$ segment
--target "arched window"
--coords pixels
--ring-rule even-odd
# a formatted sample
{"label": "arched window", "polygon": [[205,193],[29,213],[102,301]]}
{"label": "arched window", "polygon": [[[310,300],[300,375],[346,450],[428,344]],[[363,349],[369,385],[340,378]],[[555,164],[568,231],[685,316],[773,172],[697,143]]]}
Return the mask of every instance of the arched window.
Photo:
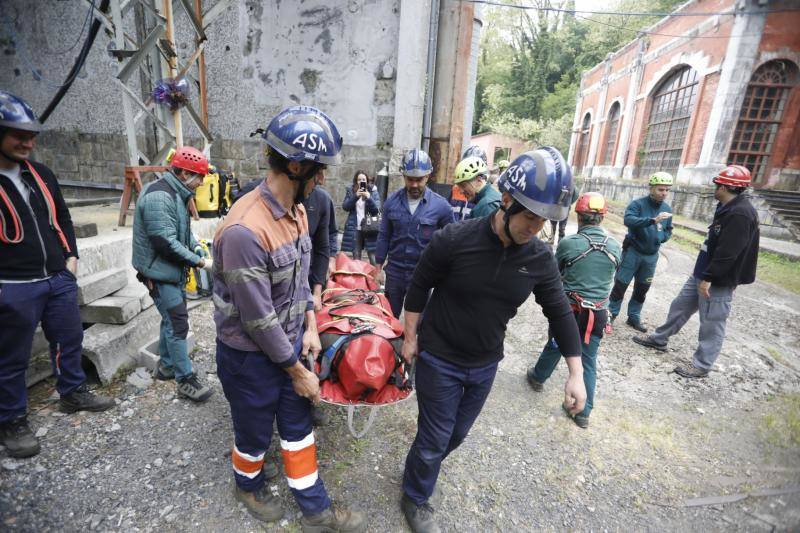
{"label": "arched window", "polygon": [[644,155],[641,161],[640,174],[647,175],[660,171],[676,173],[679,166],[683,147],[696,97],[698,85],[697,73],[692,67],[685,67],[672,74],[659,85],[652,98],[652,104],[648,120],[647,133],[644,145]]}
{"label": "arched window", "polygon": [[609,112],[607,124],[606,142],[604,149],[604,154],[602,160],[604,165],[613,165],[614,155],[615,150],[620,117],[620,106],[619,102],[615,102],[612,106]]}
{"label": "arched window", "polygon": [[745,166],[751,170],[754,182],[763,181],[768,175],[775,138],[782,120],[784,110],[792,87],[797,82],[798,68],[794,63],[782,60],[774,60],[764,64],[755,71],[748,86],[742,106],[738,123],[733,138],[728,160],[728,164],[737,164]]}
{"label": "arched window", "polygon": [[588,154],[589,146],[591,115],[587,112],[584,117],[578,139],[578,143],[576,151],[575,164],[576,171],[582,170],[585,165]]}

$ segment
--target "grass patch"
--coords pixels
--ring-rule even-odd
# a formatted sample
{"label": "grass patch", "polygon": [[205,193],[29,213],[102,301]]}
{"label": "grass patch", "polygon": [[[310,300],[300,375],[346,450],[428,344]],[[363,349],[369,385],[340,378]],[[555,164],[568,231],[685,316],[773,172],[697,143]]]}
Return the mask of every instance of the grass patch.
{"label": "grass patch", "polygon": [[790,393],[769,400],[772,408],[770,412],[763,417],[763,424],[767,442],[775,445],[787,448],[794,447],[800,447],[800,393]]}
{"label": "grass patch", "polygon": [[769,252],[759,252],[757,271],[757,279],[771,283],[796,294],[800,294],[800,262],[794,261],[782,256]]}

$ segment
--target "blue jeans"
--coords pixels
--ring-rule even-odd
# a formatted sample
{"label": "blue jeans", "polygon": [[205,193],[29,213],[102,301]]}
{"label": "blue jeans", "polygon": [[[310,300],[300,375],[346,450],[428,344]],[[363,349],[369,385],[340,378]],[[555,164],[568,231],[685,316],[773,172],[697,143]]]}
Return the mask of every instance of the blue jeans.
{"label": "blue jeans", "polygon": [[634,280],[634,287],[628,306],[628,317],[632,322],[641,323],[641,311],[655,273],[658,260],[658,252],[647,255],[641,253],[629,246],[623,253],[620,264],[615,277],[615,282],[609,300],[609,310],[614,318],[619,314],[625,293],[631,281]]}
{"label": "blue jeans", "polygon": [[81,385],[86,379],[81,364],[83,332],[77,300],[77,286],[74,274],[64,269],[45,281],[0,284],[0,424],[26,415],[27,393],[25,374],[30,360],[34,333],[40,321],[45,335],[49,343],[53,371],[57,378],[56,388],[61,396],[67,395]]}
{"label": "blue jeans", "polygon": [[385,278],[385,294],[390,303],[394,317],[399,318],[403,308],[404,299],[412,277],[413,271],[406,274],[397,274],[387,271]]}
{"label": "blue jeans", "polygon": [[403,483],[403,491],[416,505],[422,505],[430,498],[436,483],[442,461],[462,443],[480,412],[491,389],[499,365],[495,363],[483,367],[473,368],[462,367],[440,359],[422,350],[417,362],[415,383],[419,410],[417,435],[407,455]]}
{"label": "blue jeans", "polygon": [[235,482],[243,490],[251,492],[260,489],[266,483],[262,469],[265,455],[271,442],[273,423],[276,418],[287,481],[294,497],[304,515],[309,516],[316,515],[330,507],[331,503],[323,483],[318,474],[315,439],[312,429],[311,405],[309,401],[295,393],[289,374],[269,359],[264,353],[256,351],[242,351],[230,347],[218,340],[216,357],[218,374],[225,396],[229,402],[235,437],[232,458]]}
{"label": "blue jeans", "polygon": [[154,281],[154,288],[150,293],[162,318],[160,328],[159,348],[160,362],[165,369],[172,369],[178,382],[193,374],[192,364],[188,355],[188,346],[187,339],[189,330],[188,315],[184,291],[181,285]]}
{"label": "blue jeans", "polygon": [[[588,417],[592,411],[594,394],[596,386],[596,358],[601,338],[595,335],[591,335],[589,344],[582,344],[582,352],[581,357],[583,369],[583,375],[587,396],[585,408],[580,414],[585,417]],[[562,355],[555,340],[551,339],[545,346],[540,355],[534,368],[533,376],[536,381],[543,383],[549,378],[560,360]]]}

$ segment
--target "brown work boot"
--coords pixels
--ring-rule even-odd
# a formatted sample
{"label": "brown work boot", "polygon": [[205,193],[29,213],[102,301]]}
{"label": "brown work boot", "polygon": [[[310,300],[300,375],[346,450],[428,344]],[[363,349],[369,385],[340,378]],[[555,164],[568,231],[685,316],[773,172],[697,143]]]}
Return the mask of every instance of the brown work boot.
{"label": "brown work boot", "polygon": [[360,533],[366,530],[366,520],[363,513],[352,511],[346,508],[340,508],[333,505],[317,515],[311,516],[302,516],[301,523],[304,533]]}
{"label": "brown work boot", "polygon": [[434,514],[434,510],[428,502],[421,505],[417,505],[404,493],[401,500],[401,509],[413,533],[440,533],[441,530],[435,521]]}
{"label": "brown work boot", "polygon": [[249,492],[235,486],[234,493],[235,499],[244,504],[247,510],[253,517],[266,522],[274,522],[280,519],[284,516],[284,511],[277,497],[272,494],[268,486],[265,483],[261,488],[253,492]]}
{"label": "brown work boot", "polygon": [[683,364],[678,366],[674,370],[674,372],[682,377],[691,379],[704,378],[708,376],[709,372],[708,370],[696,367],[690,364]]}

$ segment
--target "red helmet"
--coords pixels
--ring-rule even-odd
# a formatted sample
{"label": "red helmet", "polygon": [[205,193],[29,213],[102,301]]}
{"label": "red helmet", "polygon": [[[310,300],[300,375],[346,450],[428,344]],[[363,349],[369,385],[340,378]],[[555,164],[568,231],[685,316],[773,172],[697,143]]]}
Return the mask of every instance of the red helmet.
{"label": "red helmet", "polygon": [[721,185],[726,185],[736,187],[748,187],[751,183],[751,172],[746,167],[739,165],[729,165],[713,178],[713,183]]}
{"label": "red helmet", "polygon": [[576,204],[575,209],[576,213],[593,214],[600,214],[605,215],[608,210],[608,203],[600,192],[589,192],[580,196]]}
{"label": "red helmet", "polygon": [[209,166],[208,158],[200,151],[190,146],[184,146],[177,150],[170,163],[172,167],[178,168],[204,176],[208,174]]}

